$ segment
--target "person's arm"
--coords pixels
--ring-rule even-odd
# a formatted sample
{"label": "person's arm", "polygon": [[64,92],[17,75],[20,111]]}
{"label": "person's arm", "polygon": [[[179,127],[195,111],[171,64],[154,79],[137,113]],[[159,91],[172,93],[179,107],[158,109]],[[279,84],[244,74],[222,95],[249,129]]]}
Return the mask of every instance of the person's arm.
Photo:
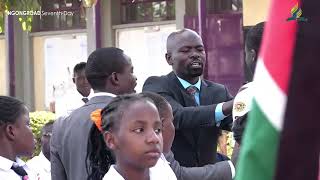
{"label": "person's arm", "polygon": [[221,127],[221,129],[229,131],[231,130],[232,122],[232,118],[231,120],[232,114],[231,114],[232,112],[233,100],[229,100],[229,101],[223,103],[219,103],[216,107],[215,112],[215,120],[218,127]]}
{"label": "person's arm", "polygon": [[231,131],[231,129],[233,121],[232,116],[233,102],[233,98],[231,94],[229,92],[225,86],[225,95],[228,101],[227,101],[224,103],[223,104],[222,108],[221,108],[223,113],[225,116],[225,117],[221,122],[219,127],[224,130]]}
{"label": "person's arm", "polygon": [[[166,90],[168,89],[168,85],[165,81],[165,80],[158,77],[149,77],[145,82],[143,86],[143,91],[148,91],[160,94],[161,95],[169,102],[172,107],[174,116],[174,124],[176,129],[192,128],[201,126],[204,127],[210,127],[215,126],[215,110],[216,104],[209,105],[205,106],[187,107],[183,107],[180,103],[176,101],[170,91]],[[176,90],[179,91],[179,89]]]}
{"label": "person's arm", "polygon": [[56,121],[53,126],[53,131],[52,136],[50,142],[50,153],[51,171],[51,179],[54,180],[67,180],[67,176],[63,165],[58,152],[58,148],[60,148],[61,147],[59,135],[59,129],[63,129],[62,128],[60,125],[61,122],[63,118],[61,117],[60,119],[56,120]]}
{"label": "person's arm", "polygon": [[228,180],[232,180],[234,174],[232,174],[232,168],[230,165],[230,161],[224,161],[213,164],[211,164],[201,167],[184,167],[180,166],[179,162],[174,159],[174,156],[172,152],[170,152],[164,156],[166,157],[166,158],[175,174],[176,174],[177,180]]}
{"label": "person's arm", "polygon": [[233,102],[235,101],[231,100],[229,101],[228,101],[224,103],[223,102],[222,111],[225,116],[230,116],[232,114]]}
{"label": "person's arm", "polygon": [[173,122],[176,129],[181,129],[199,127],[211,127],[216,125],[214,111],[216,107],[216,104],[203,106],[198,106],[184,107],[167,93],[158,93],[161,95],[169,102],[172,108],[174,117],[174,121]]}

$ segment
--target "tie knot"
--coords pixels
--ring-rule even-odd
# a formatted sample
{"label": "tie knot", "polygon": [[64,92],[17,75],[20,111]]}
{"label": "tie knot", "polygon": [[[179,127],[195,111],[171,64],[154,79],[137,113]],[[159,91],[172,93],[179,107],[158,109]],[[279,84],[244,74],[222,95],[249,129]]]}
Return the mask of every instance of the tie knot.
{"label": "tie knot", "polygon": [[86,103],[90,100],[86,97],[83,97],[82,100],[85,104]]}
{"label": "tie knot", "polygon": [[15,166],[17,167],[13,166],[11,168],[15,173],[24,178],[27,177],[27,173],[24,169],[24,168],[20,166]]}
{"label": "tie knot", "polygon": [[190,95],[195,95],[195,94],[197,91],[198,90],[197,87],[193,86],[190,86],[186,89],[187,91]]}

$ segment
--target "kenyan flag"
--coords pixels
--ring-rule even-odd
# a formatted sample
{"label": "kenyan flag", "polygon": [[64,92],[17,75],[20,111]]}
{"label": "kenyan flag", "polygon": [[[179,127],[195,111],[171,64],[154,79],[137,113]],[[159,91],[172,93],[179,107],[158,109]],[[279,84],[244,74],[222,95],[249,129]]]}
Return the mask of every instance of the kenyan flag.
{"label": "kenyan flag", "polygon": [[[271,6],[268,21],[265,26],[264,36],[254,79],[254,97],[253,104],[243,141],[240,154],[236,177],[237,180],[317,180],[319,169],[320,135],[320,22],[320,0],[307,0],[298,2],[297,0],[273,0]],[[289,20],[291,17],[303,18],[304,19]]]}

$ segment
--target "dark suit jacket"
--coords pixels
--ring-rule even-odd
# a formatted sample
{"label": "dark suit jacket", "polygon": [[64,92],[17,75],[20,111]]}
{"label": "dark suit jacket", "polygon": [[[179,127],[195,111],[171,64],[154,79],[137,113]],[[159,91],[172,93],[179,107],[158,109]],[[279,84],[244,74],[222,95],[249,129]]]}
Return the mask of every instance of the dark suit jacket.
{"label": "dark suit jacket", "polygon": [[[215,122],[215,112],[216,104],[230,100],[232,98],[225,86],[205,80],[202,80],[200,94],[200,106],[195,106],[194,98],[190,96],[183,87],[173,72],[167,74],[169,75],[158,77],[150,77],[144,82],[143,91],[149,91],[158,93],[167,99],[173,108],[174,120],[174,124],[176,132],[172,148],[173,153],[182,166],[191,167],[201,166],[215,163],[217,143],[218,129]],[[229,116],[222,121],[219,128],[230,130],[232,122],[232,116]]]}
{"label": "dark suit jacket", "polygon": [[212,164],[206,165],[202,167],[182,167],[179,163],[179,162],[174,159],[174,156],[172,152],[167,153],[169,154],[165,154],[166,159],[170,164],[170,166],[174,172],[177,178],[177,180],[232,180],[232,175],[231,168],[228,162],[229,161],[223,161]]}
{"label": "dark suit jacket", "polygon": [[51,140],[51,172],[52,180],[86,180],[88,175],[86,169],[86,160],[85,162],[87,151],[88,135],[93,123],[90,119],[90,113],[97,109],[103,108],[111,101],[111,97],[107,96],[98,96],[92,98],[83,106],[75,110],[67,117],[63,117],[57,120],[54,124],[53,130],[53,134]]}

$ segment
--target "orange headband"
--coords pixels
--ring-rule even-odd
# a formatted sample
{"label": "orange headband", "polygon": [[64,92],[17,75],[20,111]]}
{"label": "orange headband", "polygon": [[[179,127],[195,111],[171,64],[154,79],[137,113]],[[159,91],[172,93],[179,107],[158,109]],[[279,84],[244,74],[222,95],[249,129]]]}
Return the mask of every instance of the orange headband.
{"label": "orange headband", "polygon": [[98,109],[92,112],[90,118],[91,116],[91,120],[95,123],[96,126],[99,130],[100,131],[102,132],[102,126],[101,128],[102,124],[102,120],[101,113],[102,109]]}

